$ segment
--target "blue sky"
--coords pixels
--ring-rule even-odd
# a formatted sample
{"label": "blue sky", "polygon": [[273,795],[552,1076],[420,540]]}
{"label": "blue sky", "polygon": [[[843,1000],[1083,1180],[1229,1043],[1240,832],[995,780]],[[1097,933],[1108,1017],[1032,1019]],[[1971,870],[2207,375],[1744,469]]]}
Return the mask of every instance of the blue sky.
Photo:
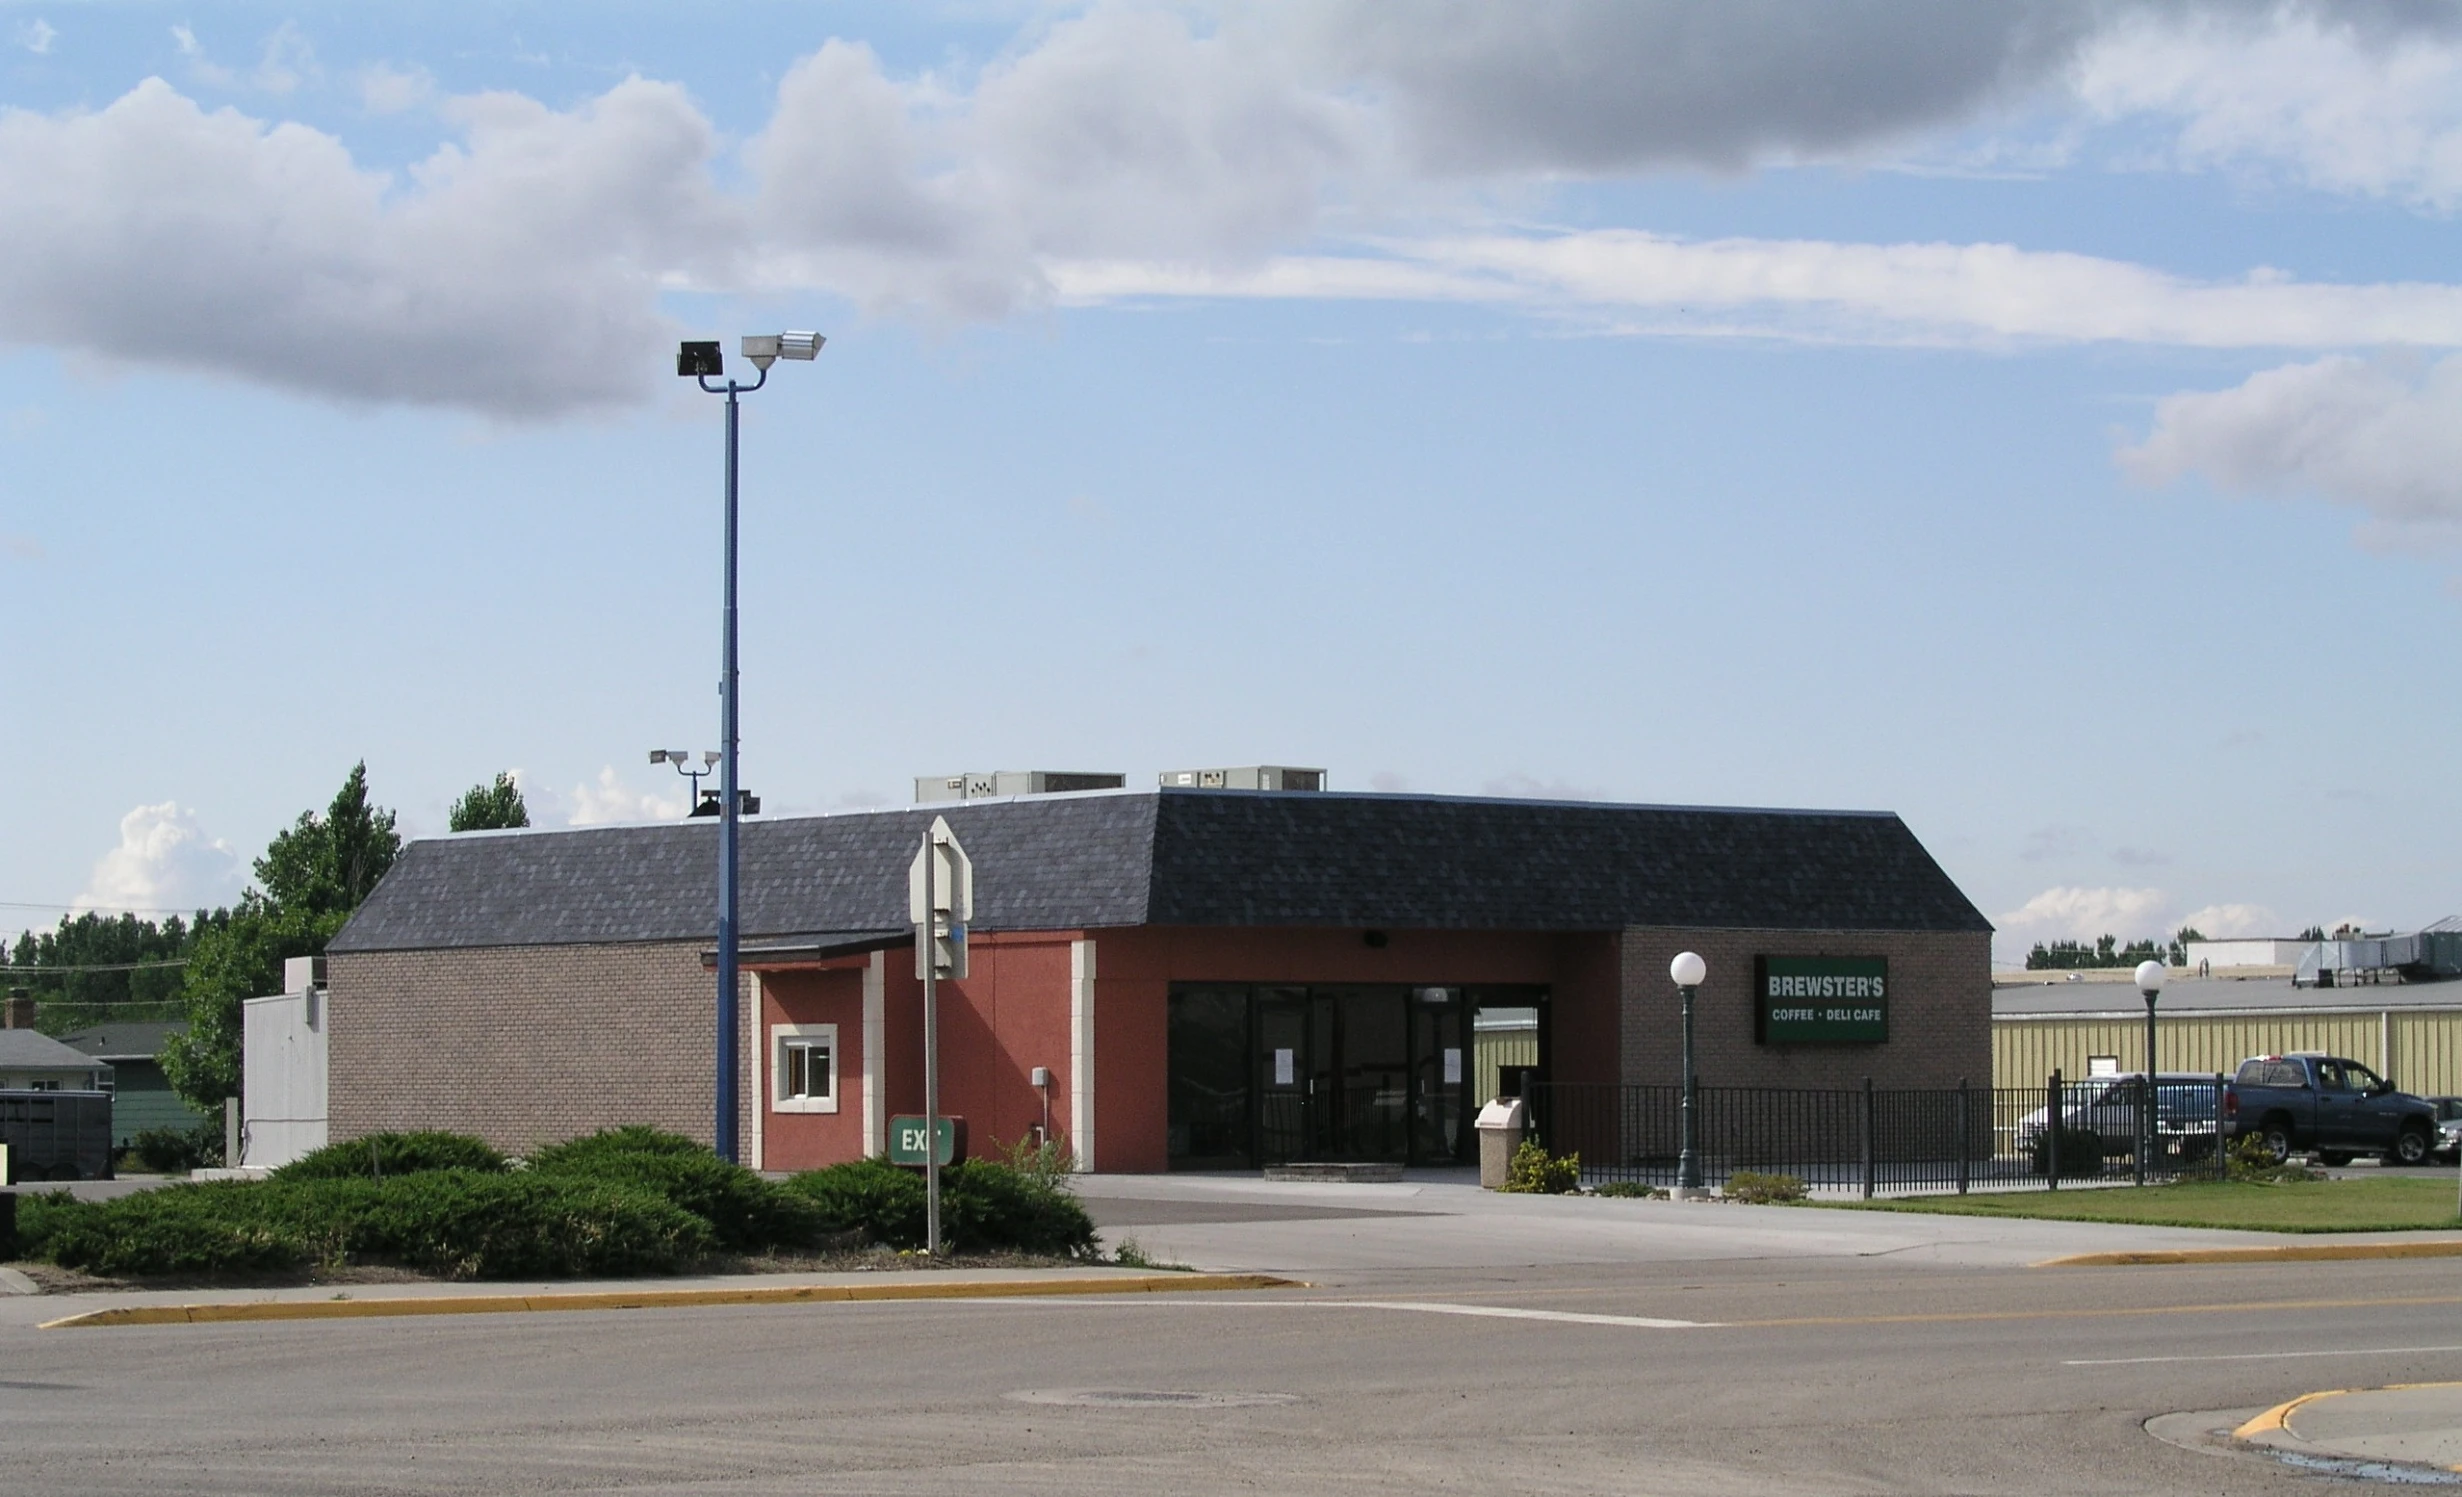
{"label": "blue sky", "polygon": [[774,813],[899,802],[917,772],[1321,763],[1340,787],[1900,811],[2020,953],[2034,938],[2417,923],[2462,908],[2450,662],[2462,603],[2462,288],[2451,275],[2462,184],[2462,10],[2443,4],[1522,5],[165,5],[12,2],[0,4],[0,610],[20,764],[0,817],[0,927],[50,923],[63,907],[175,909],[235,895],[249,856],[360,759],[409,832],[435,834],[462,788],[511,768],[547,825],[676,814],[682,785],[643,751],[715,744],[718,405],[666,374],[675,338],[816,326],[831,342],[746,404],[745,777]]}

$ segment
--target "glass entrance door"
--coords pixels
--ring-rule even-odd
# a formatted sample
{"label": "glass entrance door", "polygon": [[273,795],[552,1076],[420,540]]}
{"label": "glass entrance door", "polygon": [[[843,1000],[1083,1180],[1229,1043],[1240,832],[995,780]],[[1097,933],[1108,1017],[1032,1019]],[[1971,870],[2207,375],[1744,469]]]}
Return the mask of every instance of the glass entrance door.
{"label": "glass entrance door", "polygon": [[1321,1000],[1312,1001],[1306,989],[1256,989],[1257,1080],[1259,1156],[1269,1162],[1326,1157],[1329,1078],[1322,1069],[1332,1050],[1331,1011]]}
{"label": "glass entrance door", "polygon": [[1400,1161],[1409,1157],[1409,1062],[1405,1005],[1390,988],[1359,991],[1333,990],[1312,995],[1312,1004],[1324,1013],[1333,1047],[1332,1064],[1327,1067],[1330,1099],[1326,1158],[1357,1161]]}
{"label": "glass entrance door", "polygon": [[1459,1164],[1473,1159],[1469,1117],[1500,1066],[1483,1023],[1475,1034],[1472,1016],[1489,1012],[1538,1014],[1545,1000],[1544,988],[1180,984],[1171,991],[1169,1020],[1169,1158],[1174,1168],[1222,1168],[1317,1160]]}

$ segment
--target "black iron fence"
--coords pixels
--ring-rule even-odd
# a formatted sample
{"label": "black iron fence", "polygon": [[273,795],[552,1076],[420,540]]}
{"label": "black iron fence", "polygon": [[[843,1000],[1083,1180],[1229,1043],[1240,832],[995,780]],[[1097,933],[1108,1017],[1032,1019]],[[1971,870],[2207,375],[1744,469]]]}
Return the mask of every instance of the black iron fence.
{"label": "black iron fence", "polygon": [[[2217,1177],[2222,1169],[2216,1130],[2225,1078],[2164,1078],[2158,1085],[2150,1130],[2141,1125],[2141,1082],[2129,1077],[2065,1081],[2056,1074],[2039,1087],[1911,1089],[1804,1089],[1701,1086],[1696,1089],[1696,1147],[1705,1182],[1714,1186],[1741,1171],[1793,1175],[1812,1189],[1878,1195],[2075,1184],[2111,1179],[2174,1180]],[[1624,1180],[1664,1186],[1677,1184],[1682,1138],[1681,1087],[1535,1082],[1526,1088],[1534,1137],[1553,1154],[1577,1154],[1585,1182]]]}

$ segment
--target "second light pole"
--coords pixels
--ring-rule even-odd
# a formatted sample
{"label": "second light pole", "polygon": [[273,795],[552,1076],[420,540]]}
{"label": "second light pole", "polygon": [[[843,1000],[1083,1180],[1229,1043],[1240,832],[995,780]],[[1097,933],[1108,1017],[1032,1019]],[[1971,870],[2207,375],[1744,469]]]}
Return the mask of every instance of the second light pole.
{"label": "second light pole", "polygon": [[748,386],[731,379],[712,384],[725,373],[717,342],[685,342],[679,347],[677,375],[696,378],[703,391],[726,396],[722,631],[720,804],[714,1148],[729,1163],[739,1162],[738,1101],[738,745],[738,463],[739,395],[763,388],[770,365],[780,357],[811,361],[826,340],[812,331],[744,337],[741,354],[756,366],[758,377]]}
{"label": "second light pole", "polygon": [[2147,959],[2135,969],[2134,975],[2146,1006],[2146,1028],[2145,1073],[2135,1153],[2134,1184],[2142,1185],[2146,1182],[2148,1155],[2156,1143],[2158,1131],[2159,1075],[2157,1064],[2156,1005],[2168,971],[2162,962]]}
{"label": "second light pole", "polygon": [[1688,1200],[1706,1196],[1698,1149],[1696,1107],[1696,1073],[1694,1009],[1697,988],[1706,977],[1706,963],[1699,954],[1687,950],[1674,957],[1669,972],[1681,995],[1681,1047],[1682,1063],[1680,1109],[1681,1150],[1679,1163],[1677,1197]]}

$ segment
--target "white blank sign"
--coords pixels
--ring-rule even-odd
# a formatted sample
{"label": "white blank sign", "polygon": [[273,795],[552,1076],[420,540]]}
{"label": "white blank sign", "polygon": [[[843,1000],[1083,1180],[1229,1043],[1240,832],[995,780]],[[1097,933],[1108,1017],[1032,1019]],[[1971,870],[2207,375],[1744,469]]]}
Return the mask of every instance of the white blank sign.
{"label": "white blank sign", "polygon": [[1294,1050],[1287,1048],[1277,1048],[1274,1052],[1274,1084],[1282,1086],[1292,1085],[1294,1081]]}

